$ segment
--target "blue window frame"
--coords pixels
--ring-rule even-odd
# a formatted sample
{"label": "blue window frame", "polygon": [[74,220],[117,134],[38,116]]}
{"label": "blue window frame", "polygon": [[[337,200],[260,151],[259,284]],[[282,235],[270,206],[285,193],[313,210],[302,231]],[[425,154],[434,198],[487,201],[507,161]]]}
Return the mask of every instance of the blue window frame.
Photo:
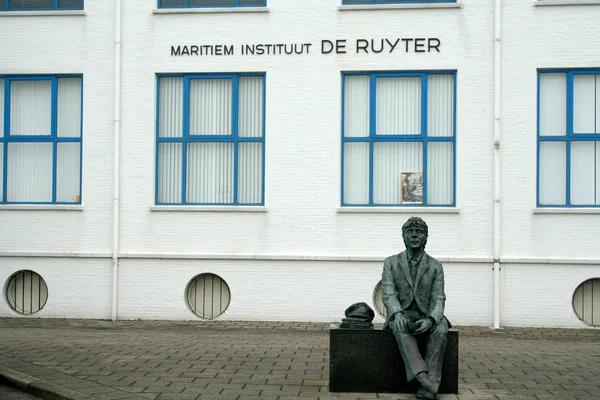
{"label": "blue window frame", "polygon": [[559,70],[538,70],[537,171],[537,207],[600,207],[600,69],[561,69]]}
{"label": "blue window frame", "polygon": [[33,11],[56,10],[84,10],[84,0],[0,0],[0,11]]}
{"label": "blue window frame", "polygon": [[161,205],[264,205],[265,75],[261,73],[235,74],[162,74],[157,76],[157,134],[155,203]]}
{"label": "blue window frame", "polygon": [[266,6],[266,0],[158,0],[158,8],[205,8],[228,7],[262,7]]}
{"label": "blue window frame", "polygon": [[0,203],[7,204],[81,204],[82,106],[82,75],[44,75],[42,76],[0,76],[0,174],[2,181],[0,188]]}
{"label": "blue window frame", "polygon": [[342,179],[341,206],[455,206],[455,201],[456,71],[437,71],[433,72],[351,72],[342,74]]}
{"label": "blue window frame", "polygon": [[352,5],[375,4],[404,4],[409,3],[407,4],[432,3],[456,3],[458,0],[342,0],[342,5]]}

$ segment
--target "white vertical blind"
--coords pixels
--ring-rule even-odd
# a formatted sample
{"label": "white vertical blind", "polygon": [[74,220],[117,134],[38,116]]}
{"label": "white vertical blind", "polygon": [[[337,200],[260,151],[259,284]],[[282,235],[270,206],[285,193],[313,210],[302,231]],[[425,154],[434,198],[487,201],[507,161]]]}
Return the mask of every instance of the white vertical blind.
{"label": "white vertical blind", "polygon": [[70,142],[57,143],[57,160],[56,165],[57,169],[56,176],[56,202],[80,202],[80,143]]}
{"label": "white vertical blind", "polygon": [[233,143],[188,143],[187,168],[187,203],[233,203],[233,167],[234,147]]}
{"label": "white vertical blind", "polygon": [[453,143],[449,142],[440,142],[438,143],[432,142],[428,144],[427,163],[427,202],[432,205],[449,204],[453,203],[454,176],[453,171]]}
{"label": "white vertical blind", "polygon": [[240,77],[238,81],[239,82],[238,121],[238,137],[262,137],[263,131],[263,106],[264,102],[263,95],[264,91],[263,76]]}
{"label": "white vertical blind", "polygon": [[262,143],[254,142],[249,143],[239,143],[238,152],[238,203],[262,203],[262,151],[263,147]]}
{"label": "white vertical blind", "polygon": [[183,127],[183,77],[162,77],[159,81],[160,86],[159,111],[159,137],[182,137]]}
{"label": "white vertical blind", "polygon": [[596,76],[587,74],[584,75],[578,74],[573,75],[573,133],[598,133],[596,125],[597,116],[596,115]]}
{"label": "white vertical blind", "polygon": [[52,143],[9,143],[8,148],[9,155],[7,169],[7,200],[10,202],[52,202],[52,177],[53,147]]}
{"label": "white vertical blind", "polygon": [[571,144],[571,165],[570,176],[571,204],[576,205],[591,205],[595,204],[596,187],[596,143],[591,141],[573,141]]}
{"label": "white vertical blind", "polygon": [[348,142],[344,144],[344,187],[343,200],[345,204],[369,204],[369,143]]}
{"label": "white vertical blind", "polygon": [[421,77],[380,77],[376,79],[376,133],[380,135],[390,135],[421,134]]}
{"label": "white vertical blind", "polygon": [[428,76],[428,117],[427,136],[448,137],[453,136],[454,130],[454,76],[449,74],[433,74]]}
{"label": "white vertical blind", "polygon": [[540,78],[540,136],[562,136],[566,135],[566,112],[567,92],[566,73],[541,73]]}
{"label": "white vertical blind", "polygon": [[4,79],[0,79],[0,137],[4,137],[4,94],[5,96],[4,89]]}
{"label": "white vertical blind", "polygon": [[540,161],[539,169],[540,173],[539,180],[539,202],[543,205],[566,205],[566,142],[540,142]]}
{"label": "white vertical blind", "polygon": [[344,83],[344,136],[349,137],[369,137],[369,102],[370,98],[369,85],[370,80],[369,76],[363,75],[358,76],[346,76]]}
{"label": "white vertical blind", "polygon": [[232,117],[232,79],[190,79],[190,114],[189,135],[231,135],[232,131],[231,117]]}
{"label": "white vertical blind", "polygon": [[406,173],[423,172],[423,144],[414,142],[377,142],[373,144],[373,204],[400,204],[401,177],[402,173]]}
{"label": "white vertical blind", "polygon": [[158,203],[182,203],[182,143],[159,143],[158,149],[159,153],[158,166]]}
{"label": "white vertical blind", "polygon": [[81,131],[81,110],[82,78],[58,78],[57,125],[57,137],[80,137]]}
{"label": "white vertical blind", "polygon": [[10,103],[10,131],[11,135],[51,135],[51,87],[52,85],[50,80],[26,80],[24,81],[12,81],[10,85],[11,94]]}

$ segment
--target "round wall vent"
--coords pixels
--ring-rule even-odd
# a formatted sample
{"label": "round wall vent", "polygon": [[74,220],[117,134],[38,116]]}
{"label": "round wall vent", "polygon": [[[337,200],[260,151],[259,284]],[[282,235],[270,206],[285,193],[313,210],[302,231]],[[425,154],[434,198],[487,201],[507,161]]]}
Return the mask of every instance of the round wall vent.
{"label": "round wall vent", "polygon": [[202,318],[211,319],[215,318],[223,314],[229,305],[230,301],[230,291],[229,287],[225,281],[217,275],[209,273],[205,273],[197,276],[190,281],[187,287],[186,294],[187,302],[188,306],[193,313]]}
{"label": "round wall vent", "polygon": [[578,286],[573,295],[572,303],[574,312],[581,321],[590,326],[600,326],[600,278],[594,278],[583,282]]}
{"label": "round wall vent", "polygon": [[386,311],[382,298],[382,292],[381,281],[379,281],[377,285],[375,287],[373,294],[373,300],[375,307],[375,309],[379,315],[385,319],[386,317]]}
{"label": "round wall vent", "polygon": [[48,288],[43,278],[38,274],[29,270],[22,270],[12,275],[9,279],[6,288],[6,297],[9,304],[12,309],[19,314],[28,315],[36,313],[44,307],[48,298]]}

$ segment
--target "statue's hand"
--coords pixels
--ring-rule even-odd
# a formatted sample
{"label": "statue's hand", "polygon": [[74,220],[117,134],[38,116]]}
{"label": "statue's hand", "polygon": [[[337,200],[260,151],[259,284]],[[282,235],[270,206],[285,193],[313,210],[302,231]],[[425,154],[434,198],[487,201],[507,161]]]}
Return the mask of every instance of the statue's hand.
{"label": "statue's hand", "polygon": [[408,332],[409,330],[409,320],[401,314],[397,314],[394,316],[394,320],[393,322],[396,326],[396,331],[403,332]]}
{"label": "statue's hand", "polygon": [[414,332],[415,335],[421,334],[428,331],[432,326],[433,322],[431,318],[423,318],[425,319],[418,320],[417,323],[418,327],[417,328]]}

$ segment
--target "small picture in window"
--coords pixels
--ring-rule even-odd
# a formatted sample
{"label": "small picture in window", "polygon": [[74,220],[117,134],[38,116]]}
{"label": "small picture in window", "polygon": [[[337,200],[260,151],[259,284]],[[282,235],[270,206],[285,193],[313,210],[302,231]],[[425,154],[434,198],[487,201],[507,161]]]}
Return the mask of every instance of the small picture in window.
{"label": "small picture in window", "polygon": [[401,186],[400,195],[400,204],[423,204],[423,172],[402,172],[400,175],[400,188]]}

